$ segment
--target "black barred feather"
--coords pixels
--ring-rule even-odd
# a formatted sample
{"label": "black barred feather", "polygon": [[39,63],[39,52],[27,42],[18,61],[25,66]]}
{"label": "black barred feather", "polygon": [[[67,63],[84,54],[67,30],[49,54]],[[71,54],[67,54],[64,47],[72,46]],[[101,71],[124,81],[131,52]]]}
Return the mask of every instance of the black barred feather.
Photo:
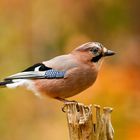
{"label": "black barred feather", "polygon": [[52,70],[47,70],[45,73],[45,78],[50,79],[55,79],[64,78],[65,75],[65,71],[56,71],[58,70],[50,69]]}

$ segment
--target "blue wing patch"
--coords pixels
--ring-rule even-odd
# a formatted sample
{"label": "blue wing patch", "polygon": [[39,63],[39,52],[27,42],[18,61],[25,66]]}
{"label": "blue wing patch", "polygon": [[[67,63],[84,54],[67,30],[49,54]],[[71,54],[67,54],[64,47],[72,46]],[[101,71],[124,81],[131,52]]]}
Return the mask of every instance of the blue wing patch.
{"label": "blue wing patch", "polygon": [[48,70],[45,72],[45,78],[50,79],[55,79],[64,78],[65,72],[66,71],[59,71],[52,69]]}

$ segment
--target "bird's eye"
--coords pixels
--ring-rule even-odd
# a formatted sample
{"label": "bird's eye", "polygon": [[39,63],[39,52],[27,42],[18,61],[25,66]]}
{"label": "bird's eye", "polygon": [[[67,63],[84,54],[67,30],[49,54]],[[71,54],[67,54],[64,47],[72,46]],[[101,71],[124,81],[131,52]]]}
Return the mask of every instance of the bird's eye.
{"label": "bird's eye", "polygon": [[98,55],[100,53],[100,49],[96,47],[93,47],[95,48],[91,48],[93,49],[91,50],[93,54]]}
{"label": "bird's eye", "polygon": [[92,51],[96,54],[99,50],[98,48],[94,48]]}

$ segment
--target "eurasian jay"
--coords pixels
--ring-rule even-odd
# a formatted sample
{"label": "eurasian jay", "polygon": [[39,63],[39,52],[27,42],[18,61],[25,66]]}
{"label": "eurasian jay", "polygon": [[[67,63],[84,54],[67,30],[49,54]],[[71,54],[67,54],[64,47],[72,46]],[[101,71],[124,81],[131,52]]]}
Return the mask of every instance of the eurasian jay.
{"label": "eurasian jay", "polygon": [[63,101],[67,98],[75,95],[81,92],[91,86],[95,81],[97,77],[98,72],[100,68],[102,58],[106,56],[110,56],[115,54],[115,52],[108,50],[101,44],[97,42],[89,42],[80,46],[75,49],[70,53],[65,55],[61,55],[54,58],[48,61],[45,61],[41,63],[38,63],[16,74],[10,76],[4,79],[3,82],[0,82],[0,87],[4,87],[13,88],[21,86],[24,86],[28,88],[26,89],[32,90],[35,94],[36,95],[46,95],[53,98]]}

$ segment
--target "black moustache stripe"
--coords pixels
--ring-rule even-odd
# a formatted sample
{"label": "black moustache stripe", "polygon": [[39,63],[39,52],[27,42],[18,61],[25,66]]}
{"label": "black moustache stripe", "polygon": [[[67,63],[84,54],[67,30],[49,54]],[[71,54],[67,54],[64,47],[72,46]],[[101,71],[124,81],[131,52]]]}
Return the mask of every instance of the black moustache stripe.
{"label": "black moustache stripe", "polygon": [[93,57],[91,61],[93,62],[97,62],[103,57],[102,53],[97,56]]}

